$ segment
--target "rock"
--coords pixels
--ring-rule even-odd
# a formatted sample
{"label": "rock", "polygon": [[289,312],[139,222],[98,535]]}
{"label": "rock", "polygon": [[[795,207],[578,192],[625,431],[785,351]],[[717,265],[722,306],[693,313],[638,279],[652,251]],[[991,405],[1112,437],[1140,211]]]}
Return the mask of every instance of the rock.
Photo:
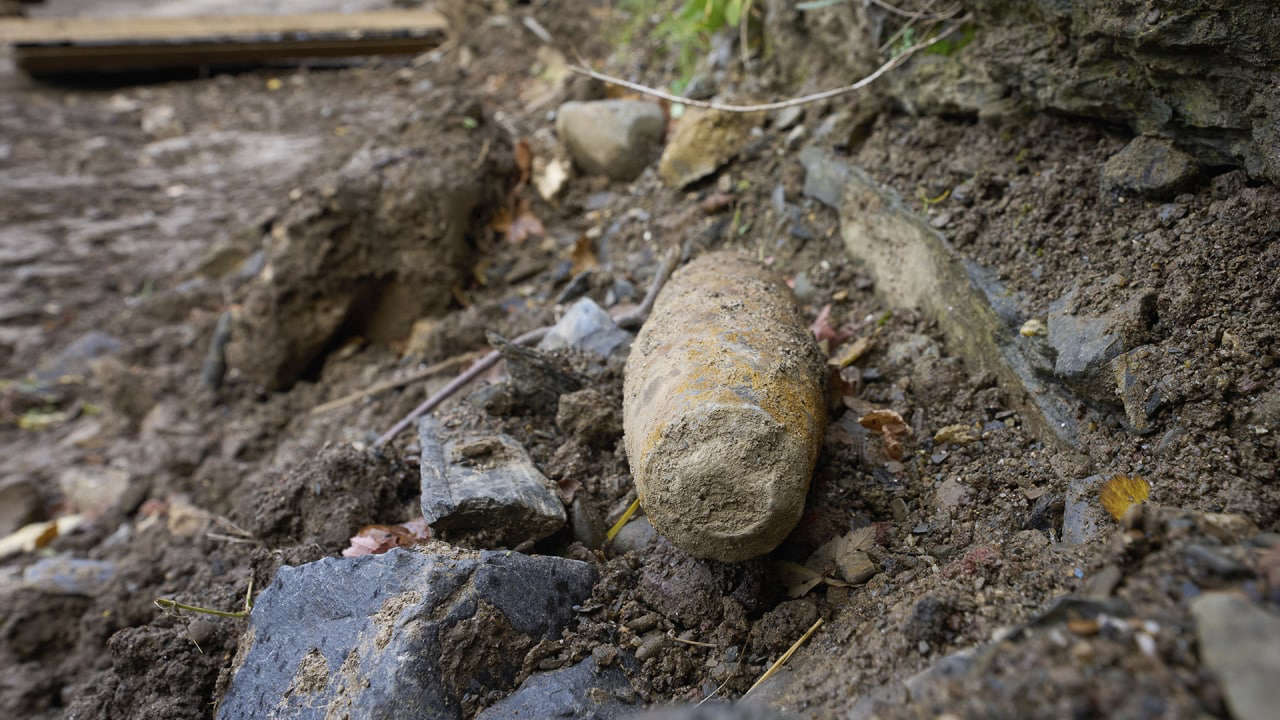
{"label": "rock", "polygon": [[665,119],[661,108],[653,103],[634,100],[601,100],[586,102],[568,102],[560,107],[556,119],[557,134],[578,166],[586,173],[606,175],[612,179],[622,181],[633,181],[655,157],[665,130]]}
{"label": "rock", "polygon": [[44,558],[29,566],[23,572],[23,585],[49,593],[94,596],[99,595],[114,578],[116,573],[115,563],[73,557],[68,554],[60,554],[48,558]]}
{"label": "rock", "polygon": [[74,340],[50,360],[42,364],[36,371],[36,380],[42,384],[51,384],[66,376],[84,376],[88,374],[91,360],[115,353],[123,349],[124,345],[120,340],[106,333],[94,330],[85,333]]}
{"label": "rock", "polygon": [[803,189],[804,194],[838,210],[842,204],[845,186],[852,176],[851,165],[837,155],[816,146],[810,146],[800,152],[799,159],[805,170],[805,177]]}
{"label": "rock", "polygon": [[1123,405],[1129,430],[1139,435],[1147,435],[1155,430],[1152,420],[1164,404],[1153,361],[1157,349],[1152,346],[1141,346],[1114,358],[1110,364],[1115,390]]}
{"label": "rock", "polygon": [[1191,609],[1195,622],[1202,662],[1218,680],[1233,718],[1237,720],[1265,720],[1275,717],[1276,710],[1280,705],[1280,660],[1280,619],[1260,608],[1246,598],[1235,593],[1204,593],[1191,601]]}
{"label": "rock", "polygon": [[226,348],[231,336],[232,315],[230,311],[225,311],[219,315],[201,370],[201,381],[205,387],[214,390],[220,388],[226,372]]}
{"label": "rock", "polygon": [[778,111],[773,115],[773,128],[779,131],[785,131],[790,129],[804,119],[805,109],[802,105],[793,105]]}
{"label": "rock", "polygon": [[617,533],[609,546],[615,555],[622,555],[646,550],[657,538],[657,533],[647,518],[641,517],[630,521]]}
{"label": "rock", "polygon": [[729,113],[709,110],[689,109],[679,121],[660,160],[659,173],[663,181],[671,187],[682,188],[711,174],[740,151],[750,139],[750,130],[761,123],[760,113]]}
{"label": "rock", "polygon": [[524,448],[512,438],[502,434],[469,436],[445,442],[441,439],[438,422],[428,415],[419,422],[421,484],[422,490],[421,503],[424,519],[432,528],[454,530],[482,530],[504,544],[514,545],[529,539],[538,540],[555,532],[566,524],[566,513],[553,485],[533,464]]}
{"label": "rock", "polygon": [[7,535],[30,523],[44,519],[44,503],[35,485],[28,479],[19,477],[7,479],[0,485],[0,538]]}
{"label": "rock", "polygon": [[1092,475],[1084,478],[1075,478],[1070,481],[1064,502],[1063,514],[1062,541],[1071,544],[1083,544],[1101,538],[1110,526],[1111,521],[1099,502],[1098,493],[1105,480],[1102,475]]}
{"label": "rock", "polygon": [[937,507],[942,510],[951,510],[959,507],[967,502],[970,494],[968,487],[961,483],[955,478],[950,478],[937,488],[935,495]]}
{"label": "rock", "polygon": [[234,676],[216,716],[222,720],[257,718],[322,718],[333,712],[348,717],[382,718],[397,717],[461,718],[475,713],[474,694],[512,685],[527,651],[541,640],[555,638],[574,615],[572,606],[589,597],[596,572],[586,563],[554,557],[534,557],[512,552],[469,552],[433,542],[419,550],[394,549],[384,554],[350,558],[329,558],[297,567],[284,566],[257,599],[234,666]]}
{"label": "rock", "polygon": [[539,343],[538,348],[546,351],[568,348],[593,354],[601,358],[607,358],[630,341],[631,335],[617,326],[609,315],[595,302],[589,298],[584,297],[577,300]]}
{"label": "rock", "polygon": [[586,720],[608,720],[634,714],[636,696],[625,673],[616,665],[600,669],[593,657],[588,657],[577,664],[563,669],[531,675],[513,694],[491,706],[476,716],[476,720],[494,720],[548,718],[572,718]]}
{"label": "rock", "polygon": [[72,511],[92,516],[98,516],[115,507],[123,500],[130,489],[130,476],[123,470],[107,467],[73,467],[65,468],[58,478],[58,484],[63,496],[63,501]]}
{"label": "rock", "polygon": [[968,648],[951,654],[940,659],[931,666],[908,678],[903,682],[913,701],[922,703],[931,700],[943,700],[938,695],[944,692],[950,682],[968,673],[978,651],[974,648]]}
{"label": "rock", "polygon": [[[876,293],[892,308],[916,311],[937,322],[947,344],[974,375],[992,373],[1019,415],[1040,439],[1065,447],[1073,446],[1078,429],[1076,414],[1077,401],[1037,373],[1029,356],[1033,352],[1018,331],[1025,319],[1018,296],[1004,287],[992,272],[959,255],[941,234],[908,208],[894,191],[877,184],[860,169],[852,166],[840,204],[841,232],[847,252],[873,276]],[[868,372],[864,370],[863,379],[869,381]]]}
{"label": "rock", "polygon": [[607,529],[604,525],[603,521],[595,511],[590,502],[585,499],[584,494],[579,493],[574,498],[570,508],[571,527],[573,531],[574,539],[581,543],[588,548],[598,548],[603,545]]}
{"label": "rock", "polygon": [[1157,199],[1167,199],[1192,186],[1198,173],[1198,167],[1193,157],[1175,148],[1168,140],[1145,136],[1137,136],[1117,154],[1107,160],[1102,170],[1102,187],[1104,191],[1130,193]]}
{"label": "rock", "polygon": [[619,403],[612,400],[603,393],[593,388],[585,388],[581,390],[560,395],[556,419],[556,424],[562,431],[594,447],[607,447],[621,437],[623,431]]}
{"label": "rock", "polygon": [[697,627],[706,622],[718,620],[720,613],[720,594],[715,576],[707,562],[690,557],[666,545],[664,550],[650,555],[640,575],[636,593],[641,600],[663,616],[687,627]]}
{"label": "rock", "polygon": [[1071,312],[1077,291],[1072,290],[1051,305],[1049,310],[1047,341],[1056,354],[1052,374],[1083,398],[1096,404],[1109,405],[1116,403],[1115,369],[1110,365],[1116,357],[1132,348],[1144,338],[1149,325],[1153,322],[1156,297],[1153,292],[1141,288],[1130,300],[1099,317]]}

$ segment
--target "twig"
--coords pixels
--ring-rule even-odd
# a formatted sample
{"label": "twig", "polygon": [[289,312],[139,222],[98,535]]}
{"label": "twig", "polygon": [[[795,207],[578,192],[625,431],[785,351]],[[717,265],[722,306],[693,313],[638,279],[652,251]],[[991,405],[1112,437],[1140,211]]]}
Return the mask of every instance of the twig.
{"label": "twig", "polygon": [[748,105],[737,105],[691,99],[601,73],[586,67],[570,66],[571,71],[644,94],[687,106],[727,112],[744,113],[770,111],[816,102],[852,92],[866,87],[888,71],[897,67],[913,54],[943,40],[963,24],[965,17],[936,37],[912,47],[886,62],[869,75],[850,85],[804,96],[781,101]]}
{"label": "twig", "polygon": [[668,639],[677,642],[693,646],[716,649],[718,646],[712,643],[690,640],[678,637],[673,634],[669,634]]}
{"label": "twig", "polygon": [[365,398],[421,380],[476,358],[479,353],[472,352],[449,358],[418,370],[400,379],[383,381],[362,390],[322,404],[312,409],[310,414],[317,415],[360,401]]}
{"label": "twig", "polygon": [[[379,448],[385,445],[422,415],[432,410],[470,382],[496,364],[502,355],[497,351],[492,351],[479,360],[438,392],[422,403],[375,440],[372,447]],[[675,257],[672,252],[663,261],[641,305],[633,310],[613,318],[618,327],[632,329],[642,324],[652,307],[658,293],[671,271]],[[526,332],[512,340],[513,344],[531,344],[541,340],[551,329],[551,325]]]}
{"label": "twig", "polygon": [[891,13],[904,17],[912,19],[945,19],[955,14],[956,11],[940,14],[936,14],[925,12],[932,3],[932,2],[927,3],[924,10],[918,12],[905,10],[891,5],[883,0],[867,0],[872,4],[877,6]]}
{"label": "twig", "polygon": [[183,610],[198,613],[230,618],[244,618],[252,611],[252,598],[253,580],[251,576],[246,594],[245,607],[242,611],[231,612],[185,604],[166,598],[158,598],[153,601],[155,605],[161,609]]}
{"label": "twig", "polygon": [[[502,355],[497,351],[491,351],[439,391],[415,408],[391,428],[375,440],[373,447],[377,448],[383,446],[411,424],[419,417],[433,409],[471,381],[495,365]],[[530,344],[540,340],[552,329],[548,326],[529,331],[515,338],[512,342],[516,344]]]}
{"label": "twig", "polygon": [[748,690],[743,696],[744,698],[778,671],[823,623],[823,619],[819,618],[804,634],[801,638],[794,643],[782,656],[769,667],[766,671]]}
{"label": "twig", "polygon": [[241,537],[219,533],[211,531],[207,531],[205,536],[211,539],[234,543],[249,544],[259,544],[260,541],[247,537]]}
{"label": "twig", "polygon": [[[911,17],[883,44],[878,48],[878,52],[883,53],[890,49],[894,43],[912,29],[917,19],[916,17]],[[929,10],[937,0],[929,0],[924,7],[925,10]],[[932,21],[936,23],[949,16],[943,15],[937,20]],[[953,15],[959,10],[953,10],[949,15]]]}

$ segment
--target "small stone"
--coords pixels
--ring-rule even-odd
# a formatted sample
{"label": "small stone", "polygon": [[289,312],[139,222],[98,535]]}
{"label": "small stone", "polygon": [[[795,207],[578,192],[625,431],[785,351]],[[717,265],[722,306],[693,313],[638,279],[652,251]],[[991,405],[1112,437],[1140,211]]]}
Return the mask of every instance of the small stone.
{"label": "small stone", "polygon": [[905,501],[901,498],[894,498],[890,503],[890,509],[894,519],[897,522],[902,522],[906,520],[908,515],[908,510]]}
{"label": "small stone", "polygon": [[852,170],[849,164],[831,152],[812,144],[800,152],[799,159],[805,170],[805,179],[803,189],[804,195],[818,200],[831,207],[839,209],[841,205],[845,186],[852,174]]}
{"label": "small stone", "polygon": [[648,548],[657,537],[656,531],[646,517],[632,519],[615,536],[610,546],[613,553],[619,555],[642,551]]}
{"label": "small stone", "polygon": [[422,488],[421,505],[425,521],[435,529],[483,530],[512,545],[529,539],[538,540],[555,532],[566,524],[565,510],[550,481],[535,467],[524,448],[514,439],[502,434],[473,436],[442,442],[438,422],[428,415],[419,422],[420,462]]}
{"label": "small stone", "polygon": [[1152,198],[1168,198],[1191,186],[1198,175],[1198,167],[1193,157],[1175,148],[1168,140],[1146,136],[1138,136],[1119,152],[1108,159],[1102,170],[1102,186],[1105,191],[1131,193]]}
{"label": "small stone", "polygon": [[1062,534],[1063,541],[1070,544],[1082,544],[1101,538],[1110,521],[1098,500],[1098,492],[1105,481],[1102,475],[1092,475],[1087,477],[1074,479],[1070,482],[1065,499]]}
{"label": "small stone", "polygon": [[44,515],[44,503],[34,484],[25,478],[13,478],[0,483],[0,538],[7,535],[30,523],[43,519]]}
{"label": "small stone", "polygon": [[575,540],[582,543],[586,548],[598,548],[603,546],[606,530],[601,519],[581,492],[575,496],[570,508],[571,525]]}
{"label": "small stone", "polygon": [[1266,720],[1275,717],[1276,708],[1280,706],[1280,655],[1280,619],[1263,610],[1243,596],[1230,593],[1205,593],[1191,601],[1202,662],[1219,681],[1232,717],[1238,720]]}
{"label": "small stone", "polygon": [[751,137],[751,130],[760,123],[759,113],[730,113],[690,108],[680,120],[659,162],[659,173],[664,182],[671,187],[681,188],[709,175],[738,153]]}
{"label": "small stone", "polygon": [[619,668],[611,665],[613,657],[603,663],[596,651],[611,650],[614,657],[618,651],[610,646],[596,647],[592,655],[575,665],[557,670],[533,674],[511,695],[491,706],[476,716],[476,720],[507,720],[513,718],[561,718],[610,720],[630,716],[637,710],[632,704],[623,700],[633,698],[635,694],[625,673]]}
{"label": "small stone", "polygon": [[1228,556],[1208,546],[1197,544],[1190,544],[1183,550],[1183,556],[1190,568],[1190,573],[1199,585],[1221,585],[1228,581],[1245,579],[1254,577],[1254,571]]}
{"label": "small stone", "polygon": [[635,655],[638,661],[643,662],[649,658],[654,656],[665,646],[667,639],[663,633],[657,631],[653,631],[645,635]]}
{"label": "small stone", "polygon": [[589,174],[608,175],[612,180],[633,181],[655,157],[665,129],[665,119],[661,108],[654,103],[632,100],[601,100],[586,102],[570,102],[560,106],[556,121],[557,134],[577,165]]}
{"label": "small stone", "polygon": [[116,573],[115,563],[76,558],[66,554],[61,554],[42,559],[27,567],[23,572],[23,582],[25,586],[50,593],[91,596],[100,595],[114,578]]}
{"label": "small stone", "polygon": [[937,505],[940,509],[947,510],[955,509],[966,503],[969,496],[969,488],[952,477],[939,486],[935,494]]}
{"label": "small stone", "polygon": [[805,110],[803,106],[797,105],[794,105],[780,110],[774,114],[773,121],[774,128],[780,131],[784,131],[790,129],[798,123],[804,118]]}
{"label": "small stone", "polygon": [[538,344],[539,350],[554,350],[564,348],[571,348],[606,358],[629,342],[632,336],[618,327],[606,312],[590,298],[582,297],[574,304]]}

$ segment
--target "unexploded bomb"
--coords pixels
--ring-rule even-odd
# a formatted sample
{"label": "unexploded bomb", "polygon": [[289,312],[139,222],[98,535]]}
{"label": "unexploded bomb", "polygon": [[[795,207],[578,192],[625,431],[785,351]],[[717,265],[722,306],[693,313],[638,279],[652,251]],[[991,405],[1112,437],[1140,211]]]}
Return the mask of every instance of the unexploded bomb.
{"label": "unexploded bomb", "polygon": [[792,530],[801,515],[825,425],[824,360],[782,279],[753,260],[728,251],[702,256],[676,273],[664,288],[634,344],[626,366],[624,393],[625,444],[639,498],[652,524],[673,543],[692,555],[724,561],[741,561],[770,551]]}

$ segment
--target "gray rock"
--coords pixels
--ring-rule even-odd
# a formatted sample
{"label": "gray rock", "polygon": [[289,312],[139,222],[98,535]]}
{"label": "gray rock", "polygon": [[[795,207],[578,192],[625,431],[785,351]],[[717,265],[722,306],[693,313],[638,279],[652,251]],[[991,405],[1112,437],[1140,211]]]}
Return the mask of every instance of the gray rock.
{"label": "gray rock", "polygon": [[1191,156],[1177,149],[1167,140],[1145,136],[1137,136],[1119,152],[1107,160],[1102,171],[1102,186],[1105,191],[1130,193],[1152,198],[1166,199],[1192,186],[1198,173],[1197,164]]}
{"label": "gray rock", "polygon": [[1128,429],[1136,434],[1145,435],[1154,431],[1153,419],[1164,403],[1152,360],[1157,348],[1150,346],[1142,346],[1117,356],[1110,363],[1116,393],[1123,404]]}
{"label": "gray rock", "polygon": [[[1072,313],[1076,291],[1074,289],[1050,305],[1047,322],[1048,330],[1047,341],[1055,354],[1053,375],[1086,400],[1099,405],[1114,405],[1117,400],[1116,368],[1111,364],[1117,357],[1133,348],[1144,338],[1154,316],[1155,294],[1147,289],[1138,289],[1129,301],[1099,316]],[[1144,356],[1134,356],[1132,367]],[[1148,418],[1155,413],[1154,409],[1149,413],[1144,413]]]}
{"label": "gray rock", "polygon": [[607,529],[599,515],[588,501],[584,499],[584,494],[579,493],[574,498],[570,507],[570,521],[573,532],[574,538],[588,548],[598,548],[603,545]]}
{"label": "gray rock", "polygon": [[337,716],[367,718],[462,718],[464,694],[512,685],[527,651],[542,639],[556,637],[573,615],[572,606],[589,596],[596,572],[586,563],[554,557],[533,557],[511,552],[468,552],[434,542],[421,550],[395,549],[385,554],[350,558],[328,558],[298,567],[282,566],[270,586],[258,597],[240,648],[233,678],[216,716],[222,720],[258,718],[321,718]]}
{"label": "gray rock", "polygon": [[609,315],[599,305],[589,298],[584,297],[578,300],[552,328],[537,346],[542,350],[551,350],[571,348],[606,358],[630,341],[631,335],[617,326]]}
{"label": "gray rock", "polygon": [[941,658],[929,667],[906,679],[903,683],[914,702],[926,702],[942,692],[950,681],[966,674],[973,664],[977,652],[975,648],[968,648]]}
{"label": "gray rock", "polygon": [[600,669],[593,657],[588,657],[576,665],[558,670],[531,675],[513,694],[486,709],[477,716],[477,720],[505,720],[549,718],[570,718],[586,720],[607,720],[624,717],[634,711],[636,695],[623,671],[615,665]]}
{"label": "gray rock", "polygon": [[615,536],[610,545],[611,550],[617,555],[621,555],[645,550],[657,539],[657,533],[650,522],[644,517],[632,519]]}
{"label": "gray rock", "polygon": [[665,130],[665,119],[661,108],[654,103],[632,100],[602,100],[586,102],[570,102],[560,106],[556,121],[557,134],[578,166],[587,173],[606,175],[614,180],[633,181],[656,156]]}
{"label": "gray rock", "polygon": [[804,194],[838,210],[841,206],[845,187],[853,173],[850,165],[838,156],[817,146],[810,146],[800,152],[799,159],[805,170]]}
{"label": "gray rock", "polygon": [[80,336],[51,359],[39,367],[35,374],[38,382],[42,384],[53,383],[64,376],[77,375],[83,376],[88,373],[90,363],[93,359],[118,352],[124,347],[122,342],[109,334],[94,330]]}
{"label": "gray rock", "polygon": [[776,112],[773,117],[773,125],[776,130],[782,131],[789,130],[803,119],[805,114],[805,108],[800,105],[793,105]]}
{"label": "gray rock", "polygon": [[1191,604],[1202,661],[1221,684],[1232,717],[1238,720],[1265,720],[1275,717],[1280,702],[1280,646],[1280,619],[1260,608],[1243,596],[1229,593],[1206,593],[1194,599]]}
{"label": "gray rock", "polygon": [[566,514],[551,482],[535,467],[524,448],[512,438],[503,434],[470,436],[444,441],[437,421],[428,415],[419,422],[421,485],[421,505],[425,521],[435,529],[484,530],[502,543],[515,544],[530,539],[541,539],[559,530],[566,523]]}
{"label": "gray rock", "polygon": [[29,566],[23,572],[23,585],[51,593],[91,596],[99,594],[115,578],[116,568],[114,563],[73,557],[67,554],[61,554],[44,558]]}
{"label": "gray rock", "polygon": [[44,504],[39,492],[33,483],[25,478],[12,478],[0,483],[0,537],[7,535],[25,525],[42,519],[44,515]]}
{"label": "gray rock", "polygon": [[1062,541],[1071,544],[1082,544],[1101,538],[1109,526],[1108,517],[1098,501],[1098,491],[1105,481],[1102,475],[1092,475],[1084,478],[1076,478],[1071,480],[1065,497],[1063,513]]}
{"label": "gray rock", "polygon": [[505,362],[509,378],[507,384],[513,405],[540,414],[553,414],[557,411],[559,396],[582,389],[583,378],[574,370],[566,359],[542,350],[514,344],[493,333],[488,333],[489,344],[496,348]]}

